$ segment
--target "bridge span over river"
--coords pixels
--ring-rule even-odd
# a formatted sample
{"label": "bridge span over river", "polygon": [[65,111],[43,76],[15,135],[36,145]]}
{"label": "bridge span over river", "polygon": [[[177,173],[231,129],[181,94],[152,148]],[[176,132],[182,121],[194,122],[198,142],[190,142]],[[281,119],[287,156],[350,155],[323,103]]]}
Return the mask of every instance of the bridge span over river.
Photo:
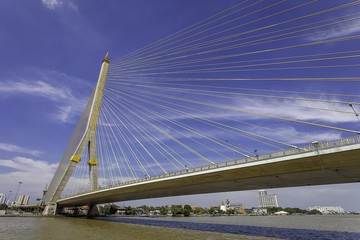
{"label": "bridge span over river", "polygon": [[45,214],[56,213],[56,207],[89,205],[149,198],[257,189],[360,182],[360,103],[359,86],[360,78],[359,21],[360,15],[354,6],[360,5],[360,1],[307,1],[242,1],[237,4],[203,20],[121,57],[110,60],[108,53],[103,60],[97,82],[44,197],[46,203]]}
{"label": "bridge span over river", "polygon": [[310,146],[262,155],[255,158],[248,158],[215,164],[152,177],[123,183],[94,191],[81,193],[77,195],[60,199],[56,202],[62,206],[74,206],[91,205],[121,201],[193,194],[246,190],[268,188],[289,187],[344,183],[360,182],[360,137],[354,137],[320,144],[316,143]]}

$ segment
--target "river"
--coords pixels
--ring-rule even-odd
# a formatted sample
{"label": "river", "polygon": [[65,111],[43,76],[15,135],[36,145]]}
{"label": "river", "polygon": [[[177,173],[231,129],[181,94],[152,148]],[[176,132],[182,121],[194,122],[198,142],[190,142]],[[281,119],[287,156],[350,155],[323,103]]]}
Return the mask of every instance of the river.
{"label": "river", "polygon": [[329,240],[334,239],[352,239],[356,240],[360,239],[360,216],[348,215],[341,215],[337,216],[253,216],[208,217],[150,218],[134,218],[112,217],[91,219],[79,218],[57,217],[0,217],[0,239],[13,240],[17,239],[44,240],[50,240],[71,239],[82,240],[103,239],[110,240],[114,239],[127,240],[170,240],[204,239],[211,240],[219,240],[242,239],[246,240],[265,239],[325,239]]}

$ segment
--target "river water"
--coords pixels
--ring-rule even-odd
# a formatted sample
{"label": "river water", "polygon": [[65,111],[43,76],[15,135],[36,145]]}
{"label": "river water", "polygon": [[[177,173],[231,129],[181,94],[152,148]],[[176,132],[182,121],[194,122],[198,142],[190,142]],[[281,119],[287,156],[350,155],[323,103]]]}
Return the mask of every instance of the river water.
{"label": "river water", "polygon": [[242,239],[246,240],[265,239],[322,239],[326,240],[337,239],[356,240],[360,239],[360,216],[348,215],[340,216],[241,216],[219,217],[159,218],[134,218],[112,217],[91,219],[79,218],[55,217],[0,217],[0,239],[12,240],[23,239],[50,240],[71,239],[82,240],[103,239],[110,240],[114,239],[125,240],[170,240],[204,239],[211,240],[219,240]]}

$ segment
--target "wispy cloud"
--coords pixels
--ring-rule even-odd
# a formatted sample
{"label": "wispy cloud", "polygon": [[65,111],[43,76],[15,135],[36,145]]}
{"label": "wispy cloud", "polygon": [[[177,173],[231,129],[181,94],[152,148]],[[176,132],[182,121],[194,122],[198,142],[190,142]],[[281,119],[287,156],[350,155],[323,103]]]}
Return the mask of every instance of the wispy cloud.
{"label": "wispy cloud", "polygon": [[63,1],[61,0],[42,0],[43,5],[48,8],[53,10],[59,7],[63,6]]}
{"label": "wispy cloud", "polygon": [[76,4],[73,1],[69,0],[42,0],[43,5],[47,8],[53,10],[60,8],[65,6],[70,8],[74,10],[77,10],[78,8]]}
{"label": "wispy cloud", "polygon": [[[347,105],[331,102],[331,100],[335,101],[338,99],[326,99],[329,101],[319,102],[313,101],[291,100],[271,100],[266,103],[254,102],[249,103],[241,101],[237,102],[236,107],[240,111],[249,112],[249,118],[254,118],[255,115],[258,118],[271,118],[270,116],[280,117],[305,121],[315,121],[319,122],[335,123],[354,122],[358,121],[354,114],[352,114]],[[344,113],[333,111],[336,110],[347,111],[350,113]],[[246,118],[246,115],[241,115],[242,118]],[[327,109],[326,111],[320,109]],[[265,116],[269,114],[269,117]]]}
{"label": "wispy cloud", "polygon": [[[88,97],[86,94],[87,89],[89,93],[92,87],[84,81],[75,77],[71,77],[63,73],[41,69],[37,69],[29,68],[24,71],[20,70],[14,75],[0,80],[0,91],[1,95],[0,98],[17,97],[30,96],[43,98],[56,105],[56,111],[55,111],[49,115],[55,120],[64,123],[71,122],[75,116],[80,115],[86,104]],[[75,89],[82,89],[82,91],[78,91]]]}
{"label": "wispy cloud", "polygon": [[294,126],[283,126],[279,127],[272,127],[272,131],[265,131],[259,128],[253,128],[248,130],[255,133],[260,135],[281,141],[288,144],[292,144],[301,146],[310,142],[317,141],[329,141],[336,140],[342,138],[341,133],[336,131],[315,131],[309,132],[297,130]]}
{"label": "wispy cloud", "polygon": [[37,81],[35,82],[8,82],[0,83],[0,92],[1,92],[13,95],[14,94],[26,94],[35,96],[44,97],[54,101],[59,101],[60,99],[73,98],[69,89],[65,89],[57,88],[45,82],[41,81]]}
{"label": "wispy cloud", "polygon": [[340,24],[336,25],[336,29],[334,26],[334,28],[317,33],[315,32],[313,36],[309,37],[308,39],[312,41],[321,41],[330,39],[335,38],[344,37],[360,32],[360,20],[355,20],[345,24]]}
{"label": "wispy cloud", "polygon": [[54,115],[54,117],[62,122],[67,122],[71,119],[68,119],[71,117],[71,113],[73,108],[72,106],[60,106],[59,105],[58,110]]}
{"label": "wispy cloud", "polygon": [[58,164],[49,164],[48,162],[39,160],[35,160],[30,158],[20,157],[15,157],[14,159],[8,160],[0,160],[0,166],[7,167],[16,170],[24,172],[37,172],[35,173],[42,172],[54,172],[54,168],[56,168]]}
{"label": "wispy cloud", "polygon": [[22,157],[15,157],[11,159],[0,159],[0,168],[2,169],[7,168],[7,171],[3,173],[0,173],[0,180],[1,184],[0,188],[0,192],[6,192],[10,190],[14,192],[17,186],[16,183],[22,180],[23,184],[20,192],[23,194],[27,194],[31,195],[32,199],[32,203],[36,197],[41,197],[41,193],[46,184],[50,182],[58,164],[51,164],[45,161]]}
{"label": "wispy cloud", "polygon": [[294,96],[283,96],[285,99],[269,98],[264,97],[260,98],[246,98],[237,100],[212,103],[209,103],[215,106],[211,108],[199,107],[193,107],[193,110],[185,110],[179,109],[185,113],[166,112],[163,114],[166,118],[179,121],[183,120],[200,119],[209,119],[215,121],[226,121],[232,119],[243,121],[265,119],[276,119],[276,117],[294,119],[305,121],[318,121],[332,123],[357,122],[358,120],[352,110],[349,106],[348,103],[344,104],[342,99],[330,98],[322,98],[321,96],[317,98],[307,100],[302,96],[292,95]]}
{"label": "wispy cloud", "polygon": [[38,156],[42,153],[41,151],[25,148],[16,145],[5,143],[1,143],[0,141],[0,150],[5,151],[17,153],[29,154],[34,156]]}

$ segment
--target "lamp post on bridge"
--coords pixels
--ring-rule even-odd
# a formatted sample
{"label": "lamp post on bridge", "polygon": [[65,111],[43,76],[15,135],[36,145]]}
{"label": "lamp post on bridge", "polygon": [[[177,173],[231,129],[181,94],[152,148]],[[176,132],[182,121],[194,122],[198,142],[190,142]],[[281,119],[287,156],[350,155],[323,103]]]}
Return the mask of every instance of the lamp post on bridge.
{"label": "lamp post on bridge", "polygon": [[225,142],[229,144],[232,148],[233,152],[233,159],[235,159],[236,148],[235,150],[235,148],[241,144],[232,144],[229,140],[225,140]]}
{"label": "lamp post on bridge", "polygon": [[257,152],[259,151],[256,149],[254,151],[254,156],[255,154],[257,161],[259,158],[259,156]]}

